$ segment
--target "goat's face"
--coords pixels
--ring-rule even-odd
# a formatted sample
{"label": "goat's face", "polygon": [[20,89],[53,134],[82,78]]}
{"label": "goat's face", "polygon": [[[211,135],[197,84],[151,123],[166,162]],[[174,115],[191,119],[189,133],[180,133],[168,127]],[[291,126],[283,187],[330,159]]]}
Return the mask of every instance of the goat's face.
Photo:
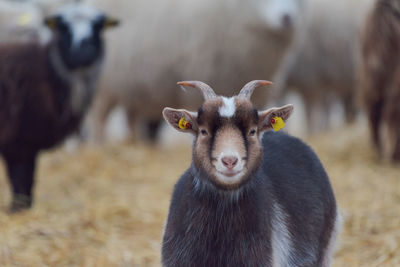
{"label": "goat's face", "polygon": [[[218,96],[208,97],[196,114],[185,110],[178,110],[169,108],[165,108],[163,112],[164,118],[175,128],[181,131],[192,133],[195,137],[193,148],[193,163],[198,170],[209,177],[212,183],[218,187],[225,189],[237,189],[245,182],[252,172],[260,166],[262,158],[262,152],[261,137],[263,132],[272,128],[270,121],[273,117],[278,116],[285,120],[289,117],[293,109],[292,105],[288,105],[281,108],[274,108],[264,111],[256,111],[249,99],[249,95],[241,92],[238,96],[229,98]],[[264,81],[253,81],[254,87],[268,84]],[[191,86],[195,84],[192,82],[184,82],[180,85]]]}
{"label": "goat's face", "polygon": [[108,17],[101,12],[89,6],[82,4],[73,3],[64,7],[54,16],[49,17],[45,19],[45,24],[53,31],[57,44],[58,52],[60,55],[67,68],[71,70],[90,66],[102,57],[103,49],[103,43],[101,34],[104,29],[108,27],[112,27],[118,25],[118,21]]}

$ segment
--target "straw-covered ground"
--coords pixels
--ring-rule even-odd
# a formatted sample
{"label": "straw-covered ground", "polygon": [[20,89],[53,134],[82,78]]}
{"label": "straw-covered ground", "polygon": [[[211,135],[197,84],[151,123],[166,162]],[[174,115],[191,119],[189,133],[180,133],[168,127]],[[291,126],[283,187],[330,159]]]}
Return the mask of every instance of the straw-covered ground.
{"label": "straw-covered ground", "polygon": [[[61,149],[45,153],[40,157],[37,177],[35,206],[31,211],[11,216],[6,213],[10,197],[9,188],[4,172],[4,166],[0,166],[0,266],[159,266],[161,234],[169,203],[170,193],[177,178],[190,163],[190,149],[186,147],[177,147],[173,149],[164,149],[142,145],[125,145],[99,148],[83,147],[73,154],[68,153]],[[365,129],[353,127],[316,137],[308,141],[319,155],[329,174],[344,218],[343,228],[335,258],[334,266],[400,266],[400,168],[380,162],[370,147]]]}

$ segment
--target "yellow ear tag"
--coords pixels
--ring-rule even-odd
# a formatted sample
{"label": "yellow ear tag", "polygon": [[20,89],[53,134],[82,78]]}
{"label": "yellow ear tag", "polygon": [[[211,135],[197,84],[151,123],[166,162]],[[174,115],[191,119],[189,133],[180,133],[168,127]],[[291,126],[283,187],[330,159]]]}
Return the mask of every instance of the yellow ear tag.
{"label": "yellow ear tag", "polygon": [[28,24],[32,21],[32,18],[30,14],[26,13],[23,14],[18,17],[18,23],[20,26],[24,26]]}
{"label": "yellow ear tag", "polygon": [[111,18],[107,18],[104,24],[104,26],[105,28],[114,27],[118,25],[119,24],[119,20]]}
{"label": "yellow ear tag", "polygon": [[274,117],[270,119],[270,122],[274,130],[274,131],[278,131],[284,127],[285,125],[285,123],[281,117]]}
{"label": "yellow ear tag", "polygon": [[190,123],[186,121],[184,117],[181,117],[178,124],[179,128],[183,130],[189,129],[191,128],[191,124]]}

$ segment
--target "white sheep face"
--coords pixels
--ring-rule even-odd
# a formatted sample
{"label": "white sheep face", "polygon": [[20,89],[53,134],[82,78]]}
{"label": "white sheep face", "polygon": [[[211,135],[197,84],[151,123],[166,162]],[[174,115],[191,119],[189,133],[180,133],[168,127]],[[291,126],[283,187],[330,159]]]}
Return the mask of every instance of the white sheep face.
{"label": "white sheep face", "polygon": [[260,0],[258,5],[260,6],[258,10],[263,20],[267,23],[268,27],[274,30],[279,31],[291,30],[297,27],[301,20],[303,16],[305,7],[305,0]]}
{"label": "white sheep face", "polygon": [[68,69],[73,70],[89,67],[99,61],[102,57],[103,49],[102,33],[105,28],[118,25],[118,21],[110,18],[103,13],[92,7],[81,3],[72,3],[62,7],[58,13],[45,19],[45,23],[53,31],[57,45],[58,52],[64,64]]}

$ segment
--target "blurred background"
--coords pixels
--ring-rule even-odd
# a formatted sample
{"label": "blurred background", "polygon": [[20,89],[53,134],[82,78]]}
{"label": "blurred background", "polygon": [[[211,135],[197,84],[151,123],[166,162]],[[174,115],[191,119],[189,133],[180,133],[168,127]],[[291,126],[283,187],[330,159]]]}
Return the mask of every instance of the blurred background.
{"label": "blurred background", "polygon": [[[344,221],[338,244],[333,266],[400,266],[400,168],[395,156],[396,138],[387,152],[380,149],[371,139],[371,115],[363,88],[369,75],[366,71],[367,60],[363,48],[368,40],[365,33],[375,2],[370,0],[85,0],[89,4],[121,20],[120,26],[104,34],[106,48],[104,65],[91,106],[79,130],[59,147],[41,153],[36,173],[35,202],[31,210],[11,215],[7,213],[11,195],[3,161],[0,161],[0,266],[160,266],[161,239],[173,185],[191,162],[191,138],[175,132],[163,123],[161,111],[165,106],[196,110],[203,100],[196,90],[184,92],[175,83],[182,80],[201,80],[212,86],[218,95],[235,95],[246,82],[256,79],[271,80],[274,84],[266,89],[258,89],[252,98],[258,108],[293,103],[296,110],[286,126],[286,131],[305,140],[318,154],[330,177]],[[0,43],[39,43],[45,46],[52,38],[52,34],[43,26],[43,19],[69,1],[59,0],[0,0]],[[400,116],[391,121],[400,126]]]}

